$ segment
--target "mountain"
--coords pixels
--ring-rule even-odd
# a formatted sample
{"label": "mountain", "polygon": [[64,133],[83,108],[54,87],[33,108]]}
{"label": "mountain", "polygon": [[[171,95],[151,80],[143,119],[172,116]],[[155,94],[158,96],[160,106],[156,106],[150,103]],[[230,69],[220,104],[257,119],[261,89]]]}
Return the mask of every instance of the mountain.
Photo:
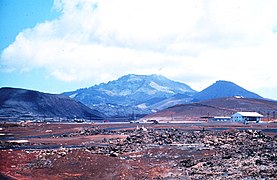
{"label": "mountain", "polygon": [[173,120],[201,120],[201,117],[206,116],[230,116],[234,113],[238,111],[253,111],[258,112],[262,114],[266,117],[270,116],[272,118],[277,118],[277,101],[268,100],[262,99],[244,98],[236,96],[237,97],[232,97],[212,99],[207,100],[203,101],[186,104],[177,105],[146,116],[141,119],[144,120],[150,120],[148,119],[157,120],[164,120],[168,121]]}
{"label": "mountain", "polygon": [[25,117],[34,118],[34,117],[39,118],[39,117],[44,118],[68,118],[72,119],[74,118],[97,119],[102,119],[103,114],[95,110],[93,110],[78,102],[72,99],[62,95],[51,94],[30,90],[14,88],[0,88],[0,118],[8,117],[12,118],[14,117],[18,117],[17,120],[21,117],[21,118]]}
{"label": "mountain", "polygon": [[194,96],[194,101],[198,101],[210,99],[225,97],[240,96],[247,98],[251,98],[262,99],[262,97],[239,86],[234,83],[220,80],[198,93]]}
{"label": "mountain", "polygon": [[153,104],[149,107],[156,110],[160,110],[179,104],[185,104],[189,103],[194,99],[190,96],[185,94],[177,94],[173,96],[165,99],[156,103]]}
{"label": "mountain", "polygon": [[107,83],[103,83],[88,88],[80,89],[75,91],[62,93],[65,95],[75,99],[81,102],[90,107],[99,108],[98,110],[107,109],[107,111],[103,111],[107,114],[105,115],[114,116],[122,116],[121,112],[126,113],[123,115],[138,114],[147,114],[152,112],[155,108],[155,106],[151,106],[166,99],[174,96],[178,94],[181,94],[190,98],[197,93],[191,88],[187,85],[183,83],[173,81],[168,79],[163,76],[159,75],[139,75],[129,74],[118,79]]}

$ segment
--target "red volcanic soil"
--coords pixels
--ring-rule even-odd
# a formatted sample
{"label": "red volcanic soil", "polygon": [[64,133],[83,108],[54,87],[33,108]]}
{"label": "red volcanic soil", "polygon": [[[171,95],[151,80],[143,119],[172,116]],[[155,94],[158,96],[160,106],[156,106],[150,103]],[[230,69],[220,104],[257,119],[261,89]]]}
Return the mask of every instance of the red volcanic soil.
{"label": "red volcanic soil", "polygon": [[[35,157],[40,153],[37,151],[27,153],[21,150],[17,151],[1,151],[2,163],[0,167],[1,172],[10,177],[16,179],[72,179],[76,178],[87,179],[123,179],[127,178],[138,179],[149,179],[153,177],[166,176],[171,172],[176,174],[176,172],[170,169],[173,164],[173,160],[166,158],[168,157],[160,158],[155,158],[155,154],[157,156],[161,154],[170,155],[178,153],[176,152],[170,152],[170,150],[162,149],[153,149],[143,152],[130,154],[127,156],[133,157],[128,159],[111,157],[106,155],[92,154],[91,153],[81,149],[72,149],[65,157],[47,156],[45,160],[39,160]],[[145,154],[150,154],[151,152],[154,157],[152,158],[141,157]]]}
{"label": "red volcanic soil", "polygon": [[165,120],[169,121],[174,120],[186,120],[190,121],[201,120],[201,117],[206,116],[230,116],[236,112],[241,111],[254,111],[263,114],[265,118],[268,118],[277,120],[277,114],[276,116],[277,108],[277,101],[274,101],[262,99],[240,98],[233,97],[224,98],[212,99],[199,102],[195,103],[186,104],[182,104],[171,107],[143,117],[143,119]]}
{"label": "red volcanic soil", "polygon": [[102,155],[96,154],[92,154],[82,149],[72,149],[65,157],[61,157],[57,158],[55,155],[50,155],[45,158],[48,160],[39,160],[35,157],[39,152],[35,151],[28,154],[24,151],[2,151],[0,156],[3,156],[1,167],[1,172],[13,178],[18,179],[24,178],[27,179],[72,179],[76,178],[89,179],[110,179],[110,177],[117,179],[121,179],[127,176],[136,177],[143,177],[145,170],[137,168],[138,166],[145,167],[147,162],[126,161],[113,157]]}
{"label": "red volcanic soil", "polygon": [[[277,128],[276,123],[244,125],[233,123],[205,123],[201,124],[77,124],[31,124],[23,126],[2,125],[0,133],[11,135],[0,137],[0,178],[17,179],[179,179],[228,179],[257,178],[274,179],[277,174],[276,164]],[[21,143],[15,140],[28,140]]]}

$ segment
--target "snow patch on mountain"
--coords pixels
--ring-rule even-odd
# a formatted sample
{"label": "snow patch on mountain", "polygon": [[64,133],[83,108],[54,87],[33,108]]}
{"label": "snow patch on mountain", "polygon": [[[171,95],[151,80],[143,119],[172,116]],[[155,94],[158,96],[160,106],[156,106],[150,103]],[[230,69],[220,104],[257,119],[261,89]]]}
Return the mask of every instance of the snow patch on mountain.
{"label": "snow patch on mountain", "polygon": [[157,90],[158,91],[167,93],[174,94],[174,92],[167,87],[162,86],[152,81],[149,83],[150,87],[151,87]]}
{"label": "snow patch on mountain", "polygon": [[146,104],[144,103],[140,104],[136,106],[141,109],[145,109],[148,108]]}
{"label": "snow patch on mountain", "polygon": [[75,98],[78,94],[79,93],[75,93],[69,96],[71,98]]}
{"label": "snow patch on mountain", "polygon": [[100,91],[110,96],[116,96],[117,94],[112,91],[104,89],[99,89]]}
{"label": "snow patch on mountain", "polygon": [[138,89],[135,93],[141,93],[149,95],[153,95],[158,92],[154,89],[147,87],[142,87]]}
{"label": "snow patch on mountain", "polygon": [[132,82],[141,81],[141,77],[133,74],[129,74],[131,75],[123,76],[124,77],[128,78],[127,81],[128,82]]}

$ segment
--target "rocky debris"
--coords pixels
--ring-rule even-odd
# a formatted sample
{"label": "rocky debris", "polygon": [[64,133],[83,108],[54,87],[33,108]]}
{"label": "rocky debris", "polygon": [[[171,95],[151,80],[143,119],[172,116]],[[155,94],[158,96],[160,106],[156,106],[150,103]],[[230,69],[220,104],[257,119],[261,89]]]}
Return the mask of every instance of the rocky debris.
{"label": "rocky debris", "polygon": [[37,159],[46,159],[50,156],[54,156],[53,155],[58,157],[59,158],[64,157],[72,150],[68,148],[64,148],[62,147],[58,149],[51,149],[43,150],[39,151],[39,153],[37,157],[39,158]]}
{"label": "rocky debris", "polygon": [[184,159],[178,162],[178,166],[190,177],[194,177],[191,179],[198,179],[205,178],[212,179],[239,179],[243,178],[274,179],[277,175],[277,171],[276,167],[277,163],[276,137],[272,138],[265,135],[259,131],[247,130],[246,131],[212,132],[205,132],[205,137],[199,140],[213,147],[214,155],[193,160],[189,159]]}
{"label": "rocky debris", "polygon": [[[136,168],[140,168],[140,161],[147,161],[147,169],[151,169],[157,173],[150,178],[157,179],[276,179],[277,175],[277,136],[273,137],[267,136],[260,131],[254,130],[246,130],[240,131],[236,130],[218,131],[184,131],[179,129],[169,128],[165,129],[151,128],[139,128],[132,130],[109,131],[93,127],[94,128],[84,128],[77,132],[68,134],[68,136],[84,136],[102,134],[107,134],[112,136],[114,134],[123,134],[128,136],[124,139],[120,138],[108,138],[101,141],[90,143],[85,147],[81,147],[80,151],[87,153],[98,154],[94,156],[104,155],[107,158],[125,162],[130,162],[136,165]],[[38,169],[43,168],[50,168],[54,167],[57,160],[62,161],[69,161],[72,150],[69,148],[60,148],[58,149],[51,149],[39,150],[35,160],[27,164],[26,167]],[[155,170],[162,166],[168,170],[165,174],[159,173]],[[12,147],[18,144],[5,144]],[[1,146],[5,142],[1,142]]]}
{"label": "rocky debris", "polygon": [[140,129],[133,131],[128,135],[130,136],[126,138],[126,142],[128,143],[145,144],[164,145],[168,144],[179,143],[184,142],[187,132],[182,131],[175,129],[171,128],[173,129],[150,129],[146,131],[144,130],[146,129]]}
{"label": "rocky debris", "polygon": [[189,159],[184,159],[179,162],[179,166],[184,167],[186,168],[191,167],[195,165],[196,165],[196,161],[191,159],[192,158],[187,158]]}
{"label": "rocky debris", "polygon": [[115,134],[115,132],[110,131],[103,129],[101,129],[97,127],[86,127],[78,131],[73,133],[60,135],[61,136],[56,136],[56,138],[61,137],[69,137],[84,136],[88,136],[102,134]]}
{"label": "rocky debris", "polygon": [[51,159],[50,161],[50,157],[55,160],[57,158],[64,158],[68,155],[67,154],[71,152],[71,149],[60,147],[62,148],[56,149],[38,150],[37,152],[36,158],[34,161],[27,164],[23,167],[30,168],[37,168],[35,169],[44,168],[52,168],[55,162],[54,163]]}
{"label": "rocky debris", "polygon": [[[224,179],[259,178],[257,179],[272,178],[277,177],[277,148],[276,137],[265,136],[262,132],[253,130],[238,131],[234,130],[221,132],[217,131],[199,131],[187,132],[175,129],[148,129],[148,131],[141,129],[130,131],[124,131],[124,134],[128,134],[128,136],[125,140],[117,139],[109,140],[106,146],[99,147],[95,146],[87,147],[87,151],[93,153],[106,154],[113,157],[119,157],[124,156],[124,153],[139,152],[156,147],[171,147],[185,151],[196,152],[207,151],[212,152],[212,155],[195,157],[193,156],[180,159],[179,156],[173,157],[166,157],[170,160],[174,159],[175,163],[172,168],[179,169],[182,173],[178,175],[178,178],[184,179],[188,178],[195,179]],[[156,154],[150,157],[160,159],[165,157],[165,154]],[[169,176],[174,179],[174,174]],[[142,157],[149,157],[146,155],[142,155]]]}
{"label": "rocky debris", "polygon": [[[107,141],[105,138],[102,142],[107,145],[103,146],[96,145],[87,147],[87,151],[96,154],[106,154],[111,156],[116,157],[127,152],[139,152],[151,148],[159,146],[176,146],[176,147],[184,150],[186,149],[193,150],[191,149],[198,150],[207,149],[204,144],[194,144],[188,143],[189,137],[191,134],[186,132],[175,129],[152,129],[146,130],[146,128],[138,128],[140,129],[129,131],[124,131],[119,133],[128,134],[128,137],[125,139],[111,139]],[[197,141],[192,141],[195,142]]]}
{"label": "rocky debris", "polygon": [[102,154],[108,154],[112,156],[113,156],[114,152],[119,153],[117,154],[122,154],[125,152],[136,152],[153,147],[154,146],[171,145],[175,143],[176,144],[185,143],[186,135],[185,137],[186,132],[180,131],[176,129],[151,129],[147,130],[146,128],[140,128],[140,129],[129,131],[122,131],[119,133],[124,134],[128,134],[128,136],[125,140],[119,139],[111,139],[107,142],[106,140],[103,140],[103,143],[107,143],[109,145],[107,146],[93,146],[87,147],[87,151],[88,149],[91,153]]}
{"label": "rocky debris", "polygon": [[27,168],[33,168],[37,169],[44,168],[52,168],[53,166],[53,162],[51,160],[47,159],[38,159],[34,161],[34,162],[26,164],[24,167]]}
{"label": "rocky debris", "polygon": [[115,152],[110,152],[110,156],[114,157],[118,157],[119,155],[119,153]]}

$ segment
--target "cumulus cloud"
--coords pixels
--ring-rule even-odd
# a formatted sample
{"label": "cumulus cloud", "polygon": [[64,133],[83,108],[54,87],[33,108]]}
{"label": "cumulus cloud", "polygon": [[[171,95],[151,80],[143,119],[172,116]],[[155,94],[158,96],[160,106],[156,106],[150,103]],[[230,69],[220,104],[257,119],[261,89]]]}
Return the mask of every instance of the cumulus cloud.
{"label": "cumulus cloud", "polygon": [[147,0],[132,1],[128,0],[76,0],[72,1],[56,0],[53,7],[61,13],[60,17],[54,20],[41,23],[32,28],[26,29],[18,34],[15,41],[1,53],[1,64],[3,68],[10,71],[19,70],[23,72],[38,68],[45,68],[50,75],[60,80],[69,82],[90,80],[95,83],[110,80],[127,73],[150,74],[157,73],[181,81],[188,83],[197,89],[203,88],[212,82],[219,79],[231,80],[252,89],[256,88],[273,86],[277,88],[276,80],[277,75],[273,68],[277,66],[275,49],[277,42],[277,4],[274,0],[260,1],[247,0],[243,1],[239,0],[230,1],[216,0],[211,1],[201,0],[188,1],[178,0],[151,1]]}

